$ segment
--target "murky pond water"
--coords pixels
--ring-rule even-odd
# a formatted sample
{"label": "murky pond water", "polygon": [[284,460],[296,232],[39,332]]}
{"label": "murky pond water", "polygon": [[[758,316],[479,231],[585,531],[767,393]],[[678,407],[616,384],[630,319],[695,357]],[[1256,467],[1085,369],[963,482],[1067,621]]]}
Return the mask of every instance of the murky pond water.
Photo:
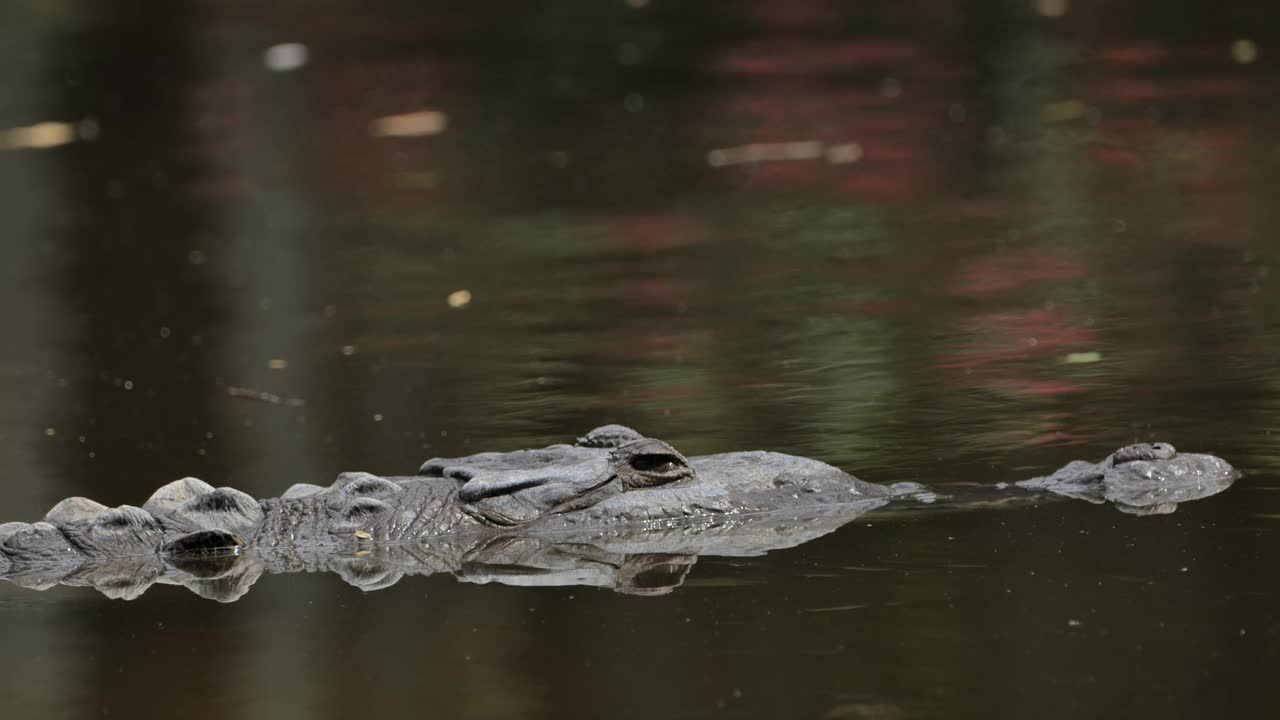
{"label": "murky pond water", "polygon": [[0,582],[0,712],[6,717],[666,717],[1268,717],[1280,710],[1280,475],[1280,301],[1276,290],[1280,15],[1254,3],[1042,2],[931,3],[571,1],[508,7],[495,3],[326,2],[323,8],[229,2],[100,4],[15,2],[0,11],[0,328],[0,520],[33,520],[66,495],[137,504],[162,483],[191,474],[262,497],[353,469],[407,474],[427,457],[559,443],[604,422],[628,423],[693,454],[760,447],[819,458],[877,482],[921,481],[945,492],[1017,480],[1142,439],[1225,456],[1246,474],[1229,492],[1150,518],[1071,501],[872,513],[809,543],[759,557],[701,557],[669,592],[635,595],[582,586],[521,587],[436,573],[365,593],[332,574],[265,575],[233,604],[158,585],[129,602],[61,585],[41,592]]}

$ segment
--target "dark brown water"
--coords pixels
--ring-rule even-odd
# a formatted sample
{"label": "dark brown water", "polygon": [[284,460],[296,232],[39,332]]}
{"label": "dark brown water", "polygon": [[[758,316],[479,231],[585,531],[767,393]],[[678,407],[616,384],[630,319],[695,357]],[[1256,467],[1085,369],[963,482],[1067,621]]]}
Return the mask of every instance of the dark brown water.
{"label": "dark brown water", "polygon": [[[32,520],[68,494],[133,504],[167,481],[190,474],[267,497],[298,481],[326,483],[340,471],[411,472],[423,458],[560,442],[602,422],[627,422],[690,453],[765,448],[817,457],[877,481],[919,480],[941,488],[1012,481],[1143,438],[1223,455],[1247,473],[1227,494],[1144,519],[1081,503],[872,517],[798,548],[751,559],[702,558],[672,594],[641,598],[581,587],[524,589],[431,576],[366,594],[327,574],[265,577],[239,602],[223,605],[165,586],[127,603],[76,587],[37,592],[0,583],[0,714],[6,717],[747,717],[780,718],[1047,717],[1269,717],[1280,708],[1280,435],[1280,301],[1276,286],[1280,148],[1280,13],[1249,2],[623,2],[470,3],[331,0],[319,3],[17,1],[0,8],[0,506],[4,520]],[[228,394],[245,387],[297,401],[272,404]]]}

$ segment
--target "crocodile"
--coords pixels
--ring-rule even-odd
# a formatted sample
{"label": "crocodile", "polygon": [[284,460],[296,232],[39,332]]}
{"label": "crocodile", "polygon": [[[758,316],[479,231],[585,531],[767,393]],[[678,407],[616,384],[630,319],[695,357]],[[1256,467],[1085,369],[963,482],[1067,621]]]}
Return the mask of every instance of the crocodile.
{"label": "crocodile", "polygon": [[[140,506],[109,507],[77,496],[59,502],[39,522],[0,524],[0,576],[23,586],[88,585],[112,597],[135,598],[154,583],[182,584],[200,595],[225,602],[240,598],[263,573],[331,571],[366,591],[388,586],[406,575],[450,572],[462,580],[523,585],[593,584],[635,594],[659,594],[678,586],[697,555],[742,556],[800,545],[890,502],[934,504],[940,497],[920,483],[873,484],[814,459],[766,451],[734,452],[687,458],[668,443],[619,425],[595,428],[572,444],[427,460],[414,475],[384,477],[362,472],[342,473],[330,487],[297,483],[275,498],[258,500],[241,491],[186,478],[164,485]],[[1099,462],[1073,461],[1050,475],[995,487],[1004,494],[1054,495],[1108,504],[1131,514],[1166,514],[1182,502],[1203,498],[1228,488],[1240,473],[1214,455],[1180,453],[1167,443],[1142,443],[1121,448]]]}

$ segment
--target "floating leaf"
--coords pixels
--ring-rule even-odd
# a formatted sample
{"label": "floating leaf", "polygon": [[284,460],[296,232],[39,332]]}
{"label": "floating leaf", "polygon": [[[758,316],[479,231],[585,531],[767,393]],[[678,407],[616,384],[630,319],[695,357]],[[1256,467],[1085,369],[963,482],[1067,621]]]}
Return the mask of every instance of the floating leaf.
{"label": "floating leaf", "polygon": [[472,301],[472,295],[467,289],[462,289],[450,293],[447,297],[447,303],[451,308],[458,309],[466,306]]}
{"label": "floating leaf", "polygon": [[1068,364],[1082,364],[1098,362],[1102,358],[1101,353],[1094,351],[1086,352],[1070,353],[1064,358],[1064,362]]}

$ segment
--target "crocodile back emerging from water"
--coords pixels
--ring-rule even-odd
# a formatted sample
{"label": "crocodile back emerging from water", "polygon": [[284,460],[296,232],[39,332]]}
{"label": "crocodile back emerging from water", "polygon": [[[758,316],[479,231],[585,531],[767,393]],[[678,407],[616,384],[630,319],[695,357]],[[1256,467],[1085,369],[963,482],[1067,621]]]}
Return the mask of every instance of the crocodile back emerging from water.
{"label": "crocodile back emerging from water", "polygon": [[[483,568],[510,567],[513,552],[540,568],[586,541],[602,554],[632,558],[652,555],[753,554],[806,541],[897,498],[929,503],[935,497],[927,488],[910,482],[887,486],[864,482],[824,462],[772,452],[738,452],[687,458],[670,445],[619,425],[599,427],[571,445],[428,460],[413,476],[385,477],[360,472],[343,474],[330,486],[295,484],[278,498],[257,500],[240,491],[185,478],[162,487],[140,506],[108,507],[78,496],[59,502],[40,522],[0,524],[0,575],[29,586],[46,587],[57,582],[123,588],[122,596],[134,595],[128,576],[147,575],[146,583],[167,578],[193,588],[228,573],[239,578],[240,593],[262,572],[350,568],[353,557],[361,564],[390,563],[373,577],[480,568],[479,577],[491,577]],[[1048,476],[1018,483],[1022,488],[1103,503],[1137,514],[1172,512],[1178,503],[1211,495],[1228,487],[1239,473],[1215,456],[1176,452],[1168,443],[1128,445],[1098,463],[1076,461]],[[433,562],[424,565],[411,547],[427,543],[434,549]],[[625,561],[591,561],[621,571]]]}

